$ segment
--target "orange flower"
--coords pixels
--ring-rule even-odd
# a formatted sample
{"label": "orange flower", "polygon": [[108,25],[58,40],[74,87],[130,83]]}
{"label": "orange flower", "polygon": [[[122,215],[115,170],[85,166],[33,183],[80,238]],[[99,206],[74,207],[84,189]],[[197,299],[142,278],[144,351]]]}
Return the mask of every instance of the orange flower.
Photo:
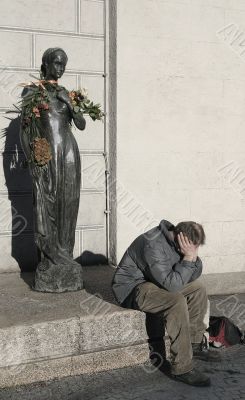
{"label": "orange flower", "polygon": [[76,92],[74,91],[70,91],[72,92],[68,92],[70,93],[68,94],[71,99],[73,100],[76,96]]}
{"label": "orange flower", "polygon": [[40,112],[38,107],[33,107],[33,109],[32,110],[35,115],[35,117],[39,118],[40,116]]}
{"label": "orange flower", "polygon": [[38,105],[38,109],[40,110],[44,109],[42,110],[48,110],[49,109],[49,105],[46,103],[42,103]]}

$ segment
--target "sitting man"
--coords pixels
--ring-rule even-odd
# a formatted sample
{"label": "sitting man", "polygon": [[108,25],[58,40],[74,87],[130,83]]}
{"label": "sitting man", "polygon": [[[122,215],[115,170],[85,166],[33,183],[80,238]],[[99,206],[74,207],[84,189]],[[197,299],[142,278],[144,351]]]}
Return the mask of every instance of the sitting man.
{"label": "sitting man", "polygon": [[211,351],[204,344],[204,333],[207,328],[203,322],[207,309],[208,300],[205,287],[198,279],[202,272],[202,262],[198,255],[199,246],[205,244],[205,235],[202,225],[191,221],[178,223],[176,227],[166,220],[162,220],[159,226],[137,237],[127,250],[117,268],[112,283],[112,288],[117,301],[124,307],[140,310],[146,313],[159,314],[163,316],[167,332],[170,338],[171,368],[171,376],[175,379],[196,386],[210,386],[210,379],[204,374],[193,367],[192,356],[208,361],[219,361],[219,354],[215,351]]}

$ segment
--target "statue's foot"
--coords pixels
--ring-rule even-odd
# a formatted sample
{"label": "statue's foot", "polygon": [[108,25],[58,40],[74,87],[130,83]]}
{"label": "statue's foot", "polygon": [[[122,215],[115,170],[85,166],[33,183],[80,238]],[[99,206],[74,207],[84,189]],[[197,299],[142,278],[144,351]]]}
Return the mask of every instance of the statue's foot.
{"label": "statue's foot", "polygon": [[82,269],[81,265],[72,260],[74,262],[66,265],[62,264],[42,264],[42,262],[38,265],[35,276],[35,281],[33,287],[34,290],[44,292],[54,292],[58,293],[70,291],[76,291],[80,290],[84,288],[82,273]]}
{"label": "statue's foot", "polygon": [[[48,264],[51,263],[59,265],[61,264],[66,265],[74,265],[75,267],[77,266],[77,262],[73,259],[73,255],[69,254],[68,251],[67,251],[59,246],[53,253],[50,260],[48,260]],[[45,259],[45,263],[46,265],[46,261]],[[52,263],[51,261],[52,259]]]}

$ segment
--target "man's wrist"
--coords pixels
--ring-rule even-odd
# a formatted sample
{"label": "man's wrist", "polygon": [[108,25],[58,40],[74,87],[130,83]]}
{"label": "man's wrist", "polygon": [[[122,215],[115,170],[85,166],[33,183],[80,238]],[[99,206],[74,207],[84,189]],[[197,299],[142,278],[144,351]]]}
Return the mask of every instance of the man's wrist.
{"label": "man's wrist", "polygon": [[185,255],[183,258],[184,261],[195,262],[196,261],[196,257],[192,255]]}

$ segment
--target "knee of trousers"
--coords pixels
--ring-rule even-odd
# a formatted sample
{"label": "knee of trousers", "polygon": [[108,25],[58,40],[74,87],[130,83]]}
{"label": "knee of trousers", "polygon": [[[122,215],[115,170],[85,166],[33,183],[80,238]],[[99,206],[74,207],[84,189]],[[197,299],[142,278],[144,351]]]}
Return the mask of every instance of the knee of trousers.
{"label": "knee of trousers", "polygon": [[[181,313],[182,314],[186,311],[188,310],[187,303],[185,298],[182,293],[176,292],[172,292],[168,294],[171,300],[171,306],[168,308],[173,309]],[[163,303],[164,305],[164,301],[163,299]]]}
{"label": "knee of trousers", "polygon": [[206,287],[202,281],[198,279],[199,280],[196,280],[190,283],[190,284],[192,288],[194,294],[195,292],[195,291],[199,294],[197,295],[202,295],[203,297],[207,297],[207,292]]}

